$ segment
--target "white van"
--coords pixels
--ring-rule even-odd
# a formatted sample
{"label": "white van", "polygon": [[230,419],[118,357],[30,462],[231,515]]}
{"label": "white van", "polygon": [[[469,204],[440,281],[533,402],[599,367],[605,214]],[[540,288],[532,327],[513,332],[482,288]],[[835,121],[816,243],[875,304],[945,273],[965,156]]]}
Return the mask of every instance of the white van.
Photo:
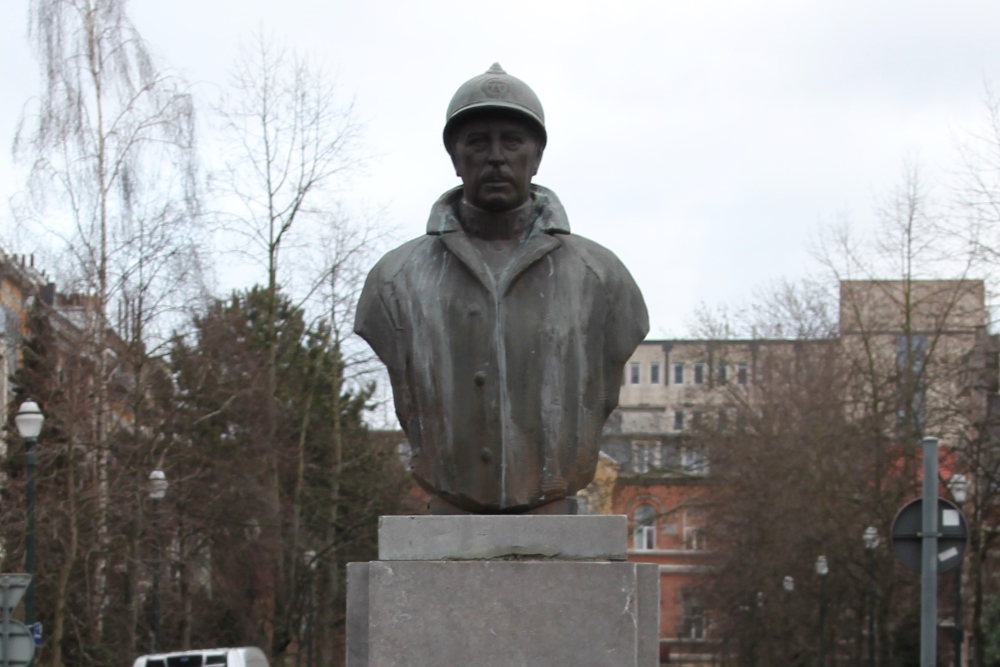
{"label": "white van", "polygon": [[239,648],[226,648],[206,649],[147,655],[139,657],[134,662],[133,667],[206,667],[210,666],[229,667],[270,667],[266,657],[261,649],[254,647],[243,647]]}

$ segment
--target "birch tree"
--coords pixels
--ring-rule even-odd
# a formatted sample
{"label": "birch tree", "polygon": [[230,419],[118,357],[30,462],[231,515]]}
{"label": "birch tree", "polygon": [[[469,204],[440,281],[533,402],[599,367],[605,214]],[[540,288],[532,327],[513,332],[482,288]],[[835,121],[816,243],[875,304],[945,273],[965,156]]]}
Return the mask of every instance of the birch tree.
{"label": "birch tree", "polygon": [[[42,83],[41,95],[26,108],[14,141],[14,155],[28,166],[27,192],[16,212],[20,219],[48,233],[69,260],[62,278],[84,296],[79,324],[95,366],[90,401],[92,419],[80,437],[93,472],[95,489],[93,566],[90,572],[90,619],[99,644],[104,636],[111,551],[110,514],[112,491],[109,444],[124,422],[109,401],[112,377],[138,358],[128,351],[145,353],[153,321],[166,310],[168,297],[181,295],[181,280],[196,265],[191,223],[197,213],[195,144],[192,99],[183,81],[159,68],[127,14],[125,0],[31,0],[29,37],[39,61]],[[130,345],[112,345],[113,340],[128,341]],[[52,637],[57,652],[61,637]],[[56,633],[64,626],[57,618]],[[58,652],[52,664],[61,664]]]}

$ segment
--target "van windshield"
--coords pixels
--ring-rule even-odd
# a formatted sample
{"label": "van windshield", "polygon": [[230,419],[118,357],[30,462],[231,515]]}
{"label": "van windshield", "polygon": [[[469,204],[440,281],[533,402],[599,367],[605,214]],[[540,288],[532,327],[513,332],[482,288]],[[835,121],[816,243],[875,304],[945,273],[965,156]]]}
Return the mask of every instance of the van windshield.
{"label": "van windshield", "polygon": [[224,666],[228,664],[227,655],[224,653],[217,653],[213,654],[192,654],[173,656],[167,656],[165,665],[161,660],[147,662],[147,667],[189,667],[218,666]]}
{"label": "van windshield", "polygon": [[171,656],[167,656],[166,661],[167,667],[200,667],[204,664],[202,655],[198,654],[194,655],[188,654],[189,655]]}

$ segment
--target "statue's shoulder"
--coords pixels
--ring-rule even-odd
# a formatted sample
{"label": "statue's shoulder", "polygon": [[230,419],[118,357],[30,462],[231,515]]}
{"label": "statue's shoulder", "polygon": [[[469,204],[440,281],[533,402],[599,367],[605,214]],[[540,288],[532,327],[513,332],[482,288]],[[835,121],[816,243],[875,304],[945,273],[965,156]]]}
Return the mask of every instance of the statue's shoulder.
{"label": "statue's shoulder", "polygon": [[406,242],[392,250],[388,251],[376,264],[371,273],[383,281],[390,281],[414,262],[425,253],[432,248],[435,243],[435,237],[428,235],[424,235]]}
{"label": "statue's shoulder", "polygon": [[579,257],[603,282],[613,281],[624,275],[630,275],[622,262],[611,250],[596,242],[584,237],[574,234],[568,234],[560,236],[564,246]]}

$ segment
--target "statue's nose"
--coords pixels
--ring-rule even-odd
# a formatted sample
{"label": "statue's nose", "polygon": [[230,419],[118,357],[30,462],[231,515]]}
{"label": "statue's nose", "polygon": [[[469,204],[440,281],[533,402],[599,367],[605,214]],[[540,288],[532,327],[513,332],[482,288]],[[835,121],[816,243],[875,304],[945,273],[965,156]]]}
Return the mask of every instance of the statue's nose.
{"label": "statue's nose", "polygon": [[494,140],[496,141],[491,141],[490,150],[488,158],[489,163],[494,164],[501,164],[504,162],[504,158],[500,140]]}

